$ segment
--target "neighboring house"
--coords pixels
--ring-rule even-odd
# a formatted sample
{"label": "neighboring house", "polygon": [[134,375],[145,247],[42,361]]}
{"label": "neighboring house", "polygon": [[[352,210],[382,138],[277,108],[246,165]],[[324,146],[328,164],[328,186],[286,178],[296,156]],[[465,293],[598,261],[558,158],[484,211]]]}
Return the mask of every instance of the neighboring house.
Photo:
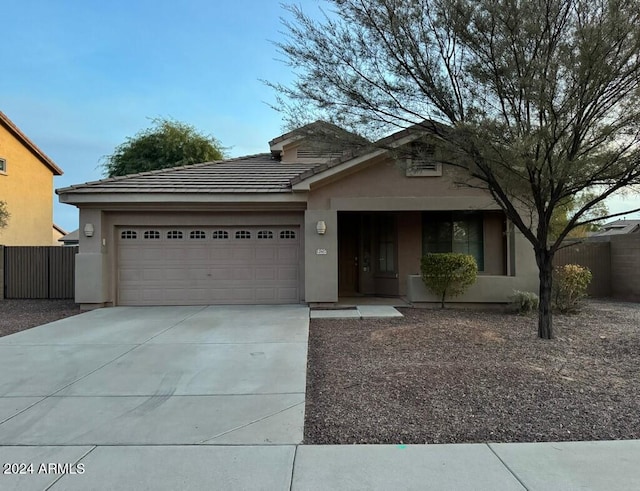
{"label": "neighboring house", "polygon": [[5,201],[10,216],[7,227],[0,229],[0,245],[21,245],[40,246],[56,244],[52,239],[53,215],[53,177],[62,175],[62,170],[46,155],[4,114],[0,111],[0,200]]}
{"label": "neighboring house", "polygon": [[58,239],[59,243],[60,242],[65,246],[78,246],[79,242],[79,230],[77,229]]}
{"label": "neighboring house", "polygon": [[63,229],[54,223],[53,222],[52,231],[52,240],[53,240],[52,244],[57,246],[59,245],[63,245],[61,244],[63,237],[67,236],[67,232]]}
{"label": "neighboring house", "polygon": [[[86,308],[108,305],[132,305],[312,303],[336,302],[341,297],[364,295],[403,296],[414,302],[437,300],[424,289],[419,273],[421,256],[428,251],[465,251],[475,256],[481,272],[477,282],[459,301],[468,302],[506,302],[514,289],[537,290],[538,280],[532,247],[514,228],[487,192],[455,184],[462,171],[425,159],[401,165],[393,153],[373,145],[354,156],[337,157],[319,151],[296,131],[271,140],[269,153],[101,180],[57,190],[61,202],[76,205],[80,210],[80,248],[76,264],[76,301]],[[405,130],[385,140],[386,144],[400,148],[416,138]]]}
{"label": "neighboring house", "polygon": [[640,233],[640,220],[616,220],[602,225],[602,229],[590,235],[588,240],[608,240],[612,235],[616,235]]}

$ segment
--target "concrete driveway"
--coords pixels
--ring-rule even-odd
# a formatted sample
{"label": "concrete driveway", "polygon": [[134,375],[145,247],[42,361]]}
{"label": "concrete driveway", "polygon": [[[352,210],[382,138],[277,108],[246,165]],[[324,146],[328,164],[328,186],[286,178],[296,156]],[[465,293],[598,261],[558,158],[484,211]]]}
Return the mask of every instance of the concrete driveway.
{"label": "concrete driveway", "polygon": [[309,313],[305,306],[211,306],[207,307],[165,307],[101,309],[58,321],[0,339],[0,450],[3,462],[74,462],[97,446],[196,445],[251,445],[296,444],[302,441],[303,433],[307,345]]}

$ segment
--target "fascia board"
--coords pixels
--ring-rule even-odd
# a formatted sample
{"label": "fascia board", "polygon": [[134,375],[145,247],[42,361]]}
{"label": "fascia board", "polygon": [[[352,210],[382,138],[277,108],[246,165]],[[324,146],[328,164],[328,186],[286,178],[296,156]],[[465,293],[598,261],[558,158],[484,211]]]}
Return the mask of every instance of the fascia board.
{"label": "fascia board", "polygon": [[88,193],[59,194],[59,203],[72,204],[109,203],[232,203],[304,203],[308,200],[306,194],[298,193],[226,193],[222,194],[200,193],[123,193],[94,192]]}

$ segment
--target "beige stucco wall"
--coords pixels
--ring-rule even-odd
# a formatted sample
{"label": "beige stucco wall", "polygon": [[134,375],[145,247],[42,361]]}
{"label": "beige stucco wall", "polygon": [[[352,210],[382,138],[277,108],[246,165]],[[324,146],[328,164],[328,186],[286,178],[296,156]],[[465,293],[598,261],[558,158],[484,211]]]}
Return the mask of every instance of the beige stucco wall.
{"label": "beige stucco wall", "polygon": [[[305,302],[336,302],[338,298],[338,235],[337,214],[335,210],[307,210],[304,217],[305,223],[305,247],[304,251],[305,259]],[[326,223],[326,231],[325,235],[319,235],[316,230],[318,220]]]}
{"label": "beige stucco wall", "polygon": [[[232,211],[179,211],[166,207],[155,206],[157,211],[142,212],[138,211],[105,211],[89,208],[80,208],[80,223],[79,252],[76,256],[76,302],[81,304],[84,309],[117,304],[117,252],[115,231],[120,226],[197,226],[270,225],[291,225],[303,227],[303,213],[299,211],[248,212]],[[300,293],[304,296],[304,256],[300,253]],[[94,237],[86,237],[83,232],[87,222],[94,226]],[[301,248],[304,249],[304,234],[302,234]]]}
{"label": "beige stucco wall", "polygon": [[0,158],[6,160],[7,172],[0,172],[0,200],[5,201],[11,217],[6,228],[0,230],[0,243],[6,245],[38,245],[43,246],[52,244],[53,203],[53,172],[36,157],[19,141],[0,124]]}
{"label": "beige stucco wall", "polygon": [[377,159],[365,167],[360,167],[348,175],[337,175],[333,181],[312,186],[308,200],[308,209],[335,209],[343,211],[442,210],[461,209],[498,209],[497,205],[489,195],[483,191],[456,184],[464,181],[464,174],[456,169],[445,166],[442,177],[406,177],[403,167],[387,159]]}

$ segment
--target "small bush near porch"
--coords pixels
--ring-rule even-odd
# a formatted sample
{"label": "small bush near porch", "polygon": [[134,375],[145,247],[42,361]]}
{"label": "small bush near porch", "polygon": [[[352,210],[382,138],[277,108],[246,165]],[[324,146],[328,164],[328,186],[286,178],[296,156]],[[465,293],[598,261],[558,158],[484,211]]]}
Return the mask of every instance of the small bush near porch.
{"label": "small bush near porch", "polygon": [[397,319],[355,320],[311,320],[307,388],[305,444],[510,442],[626,439],[640,439],[640,416],[637,399],[640,389],[640,304],[589,301],[582,312],[574,316],[554,316],[557,338],[550,341],[537,339],[535,318],[497,312],[466,310],[401,309],[405,317]]}

